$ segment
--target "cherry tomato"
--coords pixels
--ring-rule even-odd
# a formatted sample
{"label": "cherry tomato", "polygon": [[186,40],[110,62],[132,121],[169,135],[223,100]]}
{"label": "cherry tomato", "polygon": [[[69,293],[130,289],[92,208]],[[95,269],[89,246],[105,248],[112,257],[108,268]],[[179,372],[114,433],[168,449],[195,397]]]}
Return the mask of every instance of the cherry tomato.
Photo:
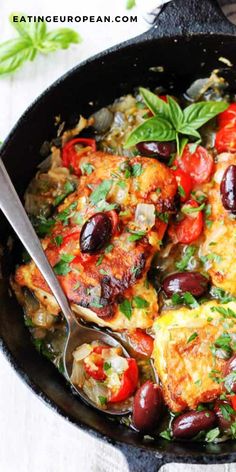
{"label": "cherry tomato", "polygon": [[175,169],[177,170],[173,170],[173,172],[175,176],[181,198],[181,202],[186,202],[188,199],[190,195],[194,185],[193,181],[190,175],[185,172],[179,168]]}
{"label": "cherry tomato", "polygon": [[[203,229],[203,216],[201,211],[198,211],[191,214],[187,215],[179,222],[171,225],[168,232],[173,241],[177,243],[178,242],[184,244],[189,244],[196,240],[200,235]],[[193,208],[198,208],[199,206],[197,202],[193,200],[190,200],[185,204]]]}
{"label": "cherry tomato", "polygon": [[133,331],[128,332],[128,338],[131,346],[134,351],[143,356],[147,357],[151,357],[153,350],[153,342],[154,344],[153,338],[146,333],[146,332],[139,328],[138,328]]}
{"label": "cherry tomato", "polygon": [[138,380],[138,368],[135,359],[129,358],[128,360],[127,358],[128,365],[128,369],[122,374],[121,385],[119,391],[111,396],[109,402],[112,403],[120,402],[125,400],[132,395],[136,388],[137,388]]}
{"label": "cherry tomato", "polygon": [[84,364],[84,368],[87,374],[91,377],[96,380],[103,381],[107,378],[106,374],[104,371],[104,360],[101,355],[93,351],[90,355],[89,358],[93,363],[96,367],[97,368],[94,368],[89,364],[85,361]]}
{"label": "cherry tomato", "polygon": [[194,184],[198,184],[208,182],[212,173],[213,169],[214,161],[213,163],[213,158],[203,146],[197,146],[195,152],[191,153],[189,144],[185,148],[181,157],[177,157],[176,161],[177,167],[179,167],[185,172],[190,175],[192,179]]}
{"label": "cherry tomato", "polygon": [[218,123],[220,128],[229,127],[235,127],[236,125],[236,103],[233,103],[229,105],[228,109],[218,115]]}
{"label": "cherry tomato", "polygon": [[234,127],[230,127],[232,128],[225,127],[221,129],[216,133],[215,146],[215,147],[219,153],[224,152],[236,152],[236,126]]}
{"label": "cherry tomato", "polygon": [[230,398],[233,409],[236,411],[236,395],[232,396]]}
{"label": "cherry tomato", "polygon": [[167,96],[165,95],[159,95],[159,98],[163,100],[163,101],[167,103],[168,101]]}
{"label": "cherry tomato", "polygon": [[[81,157],[88,152],[88,146],[92,151],[96,152],[96,141],[93,139],[80,138],[76,138],[71,140],[65,144],[62,150],[62,157],[63,165],[66,167],[72,167],[76,174],[80,175],[81,171],[79,166],[79,162]],[[85,146],[85,150],[81,149],[81,151],[76,151],[74,147],[77,144],[81,144]]]}

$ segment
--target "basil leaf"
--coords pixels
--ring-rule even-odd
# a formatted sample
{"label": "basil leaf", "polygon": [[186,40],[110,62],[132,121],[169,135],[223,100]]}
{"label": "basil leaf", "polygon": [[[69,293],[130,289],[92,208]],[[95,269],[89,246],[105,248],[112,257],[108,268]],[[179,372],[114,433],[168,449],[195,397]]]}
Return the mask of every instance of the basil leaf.
{"label": "basil leaf", "polygon": [[183,113],[184,117],[184,124],[189,125],[196,130],[202,126],[211,119],[227,109],[229,105],[225,102],[216,102],[210,101],[208,102],[201,102],[195,103],[191,105],[184,109]]}
{"label": "basil leaf", "polygon": [[180,107],[176,101],[172,97],[168,96],[168,101],[170,112],[170,119],[172,123],[176,130],[178,130],[181,126],[184,120],[184,116],[182,111]]}
{"label": "basil leaf", "polygon": [[128,148],[134,146],[140,142],[147,141],[171,141],[175,140],[176,133],[172,126],[170,122],[163,118],[158,117],[154,117],[147,120],[135,129],[129,136],[123,148]]}
{"label": "basil leaf", "polygon": [[53,52],[57,50],[58,49],[66,49],[73,43],[75,44],[81,42],[81,38],[80,35],[76,32],[68,28],[62,28],[54,30],[52,32],[48,33],[47,34],[45,38],[38,47],[39,51],[43,53]]}
{"label": "basil leaf", "polygon": [[179,133],[188,135],[193,136],[201,140],[201,136],[198,131],[194,129],[191,125],[185,124],[183,124],[178,130]]}
{"label": "basil leaf", "polygon": [[13,72],[20,68],[23,63],[28,60],[32,60],[32,56],[37,50],[31,47],[33,46],[25,39],[18,38],[20,39],[16,39],[10,40],[5,42],[0,45],[0,73],[1,75]]}
{"label": "basil leaf", "polygon": [[10,16],[10,22],[20,36],[0,44],[0,75],[14,72],[22,66],[24,62],[34,60],[38,52],[46,54],[46,53],[55,51],[60,48],[68,48],[71,43],[79,43],[81,40],[80,36],[74,31],[69,28],[63,28],[47,33],[47,27],[45,22],[41,22],[29,23],[28,21],[24,22],[23,21],[13,22],[13,16],[24,17],[27,15],[20,13],[12,13]]}
{"label": "basil leaf", "polygon": [[136,5],[136,0],[127,0],[126,6],[126,10],[127,8],[128,10],[134,8]]}
{"label": "basil leaf", "polygon": [[163,118],[169,119],[170,117],[170,113],[168,104],[163,100],[160,98],[155,94],[151,92],[147,89],[141,87],[139,90],[142,97],[144,101],[147,106],[152,112],[152,113],[156,115],[160,115],[161,114]]}

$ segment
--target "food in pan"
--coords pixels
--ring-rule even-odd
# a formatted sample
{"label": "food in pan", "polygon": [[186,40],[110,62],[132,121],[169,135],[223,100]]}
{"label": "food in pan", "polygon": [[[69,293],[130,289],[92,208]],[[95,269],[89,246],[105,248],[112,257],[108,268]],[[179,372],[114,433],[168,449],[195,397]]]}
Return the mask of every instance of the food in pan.
{"label": "food in pan", "polygon": [[[51,264],[68,298],[75,315],[102,328],[112,330],[130,352],[130,359],[123,357],[119,349],[97,343],[78,345],[73,354],[72,381],[105,411],[107,404],[132,401],[133,414],[120,420],[141,433],[170,440],[185,439],[219,442],[236,437],[236,299],[234,254],[236,245],[235,219],[236,215],[236,111],[235,96],[227,92],[227,83],[214,72],[209,80],[198,81],[183,94],[175,96],[160,87],[152,92],[143,88],[121,98],[87,118],[81,117],[73,129],[68,129],[59,121],[57,138],[43,144],[41,151],[44,158],[25,195],[25,205]],[[25,253],[10,282],[25,312],[25,321],[31,332],[36,347],[62,371],[61,355],[65,339],[65,324],[56,301],[35,265]]]}

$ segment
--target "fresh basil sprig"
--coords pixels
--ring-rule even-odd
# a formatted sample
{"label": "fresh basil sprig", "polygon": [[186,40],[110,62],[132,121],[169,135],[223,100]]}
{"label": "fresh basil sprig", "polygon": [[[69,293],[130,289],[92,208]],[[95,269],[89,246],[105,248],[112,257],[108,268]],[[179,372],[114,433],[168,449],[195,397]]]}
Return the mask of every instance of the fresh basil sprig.
{"label": "fresh basil sprig", "polygon": [[167,96],[167,103],[145,88],[140,88],[140,93],[146,105],[154,115],[154,116],[146,120],[140,125],[129,135],[124,147],[128,148],[137,144],[143,141],[158,141],[163,142],[176,140],[177,144],[177,150],[180,155],[188,141],[188,136],[195,138],[201,143],[201,136],[198,129],[220,113],[227,109],[228,103],[221,101],[222,102],[205,101],[194,103],[182,110],[178,103],[171,96]]}
{"label": "fresh basil sprig", "polygon": [[66,49],[73,43],[77,43],[81,42],[81,38],[78,33],[69,28],[60,28],[47,33],[46,22],[36,22],[32,23],[28,22],[13,22],[13,16],[21,17],[26,15],[19,13],[12,13],[9,20],[18,33],[18,37],[4,42],[0,46],[0,75],[12,73],[19,69],[26,61],[33,61],[38,53],[46,54],[61,49]]}

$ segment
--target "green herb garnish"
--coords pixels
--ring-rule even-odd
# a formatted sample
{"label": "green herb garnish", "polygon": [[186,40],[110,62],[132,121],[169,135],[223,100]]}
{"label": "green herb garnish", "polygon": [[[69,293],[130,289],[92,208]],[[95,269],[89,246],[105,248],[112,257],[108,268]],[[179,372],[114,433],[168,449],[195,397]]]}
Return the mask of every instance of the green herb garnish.
{"label": "green herb garnish", "polygon": [[187,343],[187,344],[191,342],[197,338],[198,337],[198,333],[196,332],[195,332],[188,338]]}
{"label": "green herb garnish", "polygon": [[142,237],[146,235],[146,232],[144,231],[137,231],[129,230],[129,231],[131,234],[128,239],[131,242],[136,241],[142,239]]}
{"label": "green herb garnish", "polygon": [[205,438],[206,442],[213,442],[220,434],[220,429],[217,427],[213,429],[208,431],[206,434]]}
{"label": "green herb garnish", "polygon": [[[0,44],[0,75],[3,75],[15,72],[27,61],[33,61],[38,54],[47,54],[55,51],[59,49],[67,49],[72,44],[81,42],[81,38],[77,32],[69,28],[61,28],[53,30],[49,33],[47,30],[46,22],[38,22],[20,21],[23,17],[27,19],[27,15],[17,12],[15,12],[10,15],[10,22],[17,32],[18,36]],[[14,17],[18,17],[18,21],[14,21]]]}
{"label": "green herb garnish", "polygon": [[103,406],[107,404],[107,398],[103,396],[98,396],[98,398],[100,402],[101,405]]}
{"label": "green herb garnish", "polygon": [[108,194],[112,186],[113,182],[112,180],[104,180],[103,182],[94,189],[90,196],[90,200],[93,206],[94,205],[95,206],[100,202],[104,200],[105,201]]}
{"label": "green herb garnish", "polygon": [[128,148],[144,141],[159,141],[163,142],[176,140],[177,144],[177,152],[180,155],[188,141],[188,136],[195,138],[200,142],[201,136],[197,130],[210,120],[227,109],[228,105],[226,102],[215,102],[211,101],[194,103],[182,110],[176,101],[171,96],[167,96],[167,104],[155,94],[144,88],[140,88],[140,93],[145,103],[154,115],[136,128],[129,136],[124,147]]}
{"label": "green herb garnish", "polygon": [[190,261],[192,257],[195,253],[197,248],[193,245],[191,246],[187,246],[183,255],[182,259],[176,262],[175,264],[176,268],[180,270],[181,271],[185,270],[187,268]]}
{"label": "green herb garnish", "polygon": [[139,296],[135,296],[134,298],[133,296],[133,302],[135,307],[138,308],[145,308],[149,306],[149,303],[143,298]]}
{"label": "green herb garnish", "polygon": [[119,305],[120,309],[120,310],[125,316],[128,320],[130,320],[132,316],[132,307],[131,303],[128,299],[124,299],[124,301]]}
{"label": "green herb garnish", "polygon": [[67,254],[62,254],[61,257],[60,261],[53,267],[54,271],[57,275],[64,275],[68,274],[71,270],[69,263],[72,262],[75,257],[75,256]]}
{"label": "green herb garnish", "polygon": [[165,440],[171,441],[172,438],[171,431],[168,427],[167,429],[161,432],[160,432],[159,436],[162,438],[167,439]]}
{"label": "green herb garnish", "polygon": [[91,175],[94,170],[94,167],[89,163],[84,163],[82,164],[81,164],[80,168],[81,170],[83,175]]}

